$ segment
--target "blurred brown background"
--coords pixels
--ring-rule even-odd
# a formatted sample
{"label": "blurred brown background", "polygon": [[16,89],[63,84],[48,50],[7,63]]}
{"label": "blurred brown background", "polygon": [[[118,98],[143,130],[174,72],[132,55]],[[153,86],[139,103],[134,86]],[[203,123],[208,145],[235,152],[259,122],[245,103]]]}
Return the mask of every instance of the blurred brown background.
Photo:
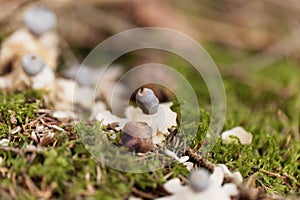
{"label": "blurred brown background", "polygon": [[2,38],[12,32],[22,24],[22,17],[25,10],[30,6],[34,4],[41,4],[53,10],[58,15],[58,30],[60,34],[69,45],[75,48],[92,48],[108,37],[112,35],[131,28],[149,26],[165,27],[177,30],[187,34],[195,39],[205,46],[205,42],[211,42],[218,43],[230,48],[234,48],[252,51],[258,54],[251,59],[244,62],[252,62],[252,66],[258,68],[275,60],[280,57],[287,57],[298,60],[300,56],[299,50],[300,42],[300,3],[296,0],[288,0],[284,1],[280,0],[254,0],[250,1],[242,0],[218,0],[214,1],[204,0],[199,1],[195,0],[188,0],[184,1],[176,0],[167,0],[163,1],[151,0],[89,0],[83,1],[61,0],[45,1],[5,0],[0,0],[0,35]]}

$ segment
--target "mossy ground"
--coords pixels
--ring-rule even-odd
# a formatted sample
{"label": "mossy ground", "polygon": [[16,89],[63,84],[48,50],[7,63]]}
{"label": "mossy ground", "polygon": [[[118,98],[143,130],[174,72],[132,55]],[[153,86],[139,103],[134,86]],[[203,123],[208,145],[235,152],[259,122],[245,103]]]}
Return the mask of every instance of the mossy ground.
{"label": "mossy ground", "polygon": [[[253,134],[253,141],[251,145],[245,146],[238,144],[225,145],[219,140],[207,158],[214,163],[224,163],[233,170],[239,170],[244,178],[244,182],[254,187],[260,187],[268,192],[286,196],[299,194],[300,170],[300,143],[299,133],[300,93],[298,89],[300,82],[300,69],[295,61],[282,59],[257,71],[252,71],[246,67],[242,69],[232,64],[246,59],[252,56],[253,52],[237,52],[210,43],[205,46],[219,67],[224,79],[227,97],[227,113],[224,130],[237,126],[242,126]],[[77,135],[75,126],[61,123],[61,127],[68,127],[68,133],[57,131],[55,138],[58,142],[44,146],[40,151],[25,152],[25,145],[34,143],[30,137],[21,131],[15,135],[9,135],[10,131],[16,127],[35,119],[38,115],[35,111],[43,106],[41,93],[34,91],[24,91],[26,92],[8,94],[1,93],[0,100],[1,104],[0,139],[11,137],[19,138],[9,144],[9,148],[0,148],[0,155],[3,160],[0,164],[0,195],[4,199],[13,197],[17,199],[37,199],[43,197],[49,197],[63,199],[72,199],[80,197],[103,199],[126,199],[132,194],[146,198],[150,198],[167,194],[162,189],[162,185],[169,177],[188,177],[188,172],[183,165],[174,163],[163,169],[152,172],[134,174],[121,172],[105,166],[94,159],[86,149]],[[201,103],[201,109],[209,110],[209,97],[205,85],[193,76],[193,72],[183,67],[184,63],[174,59],[172,63],[189,77]],[[199,125],[199,130],[193,144],[195,148],[203,137],[202,133],[207,130],[208,118],[204,116]],[[209,116],[206,112],[202,111],[202,115]],[[246,73],[236,73],[241,71]]]}

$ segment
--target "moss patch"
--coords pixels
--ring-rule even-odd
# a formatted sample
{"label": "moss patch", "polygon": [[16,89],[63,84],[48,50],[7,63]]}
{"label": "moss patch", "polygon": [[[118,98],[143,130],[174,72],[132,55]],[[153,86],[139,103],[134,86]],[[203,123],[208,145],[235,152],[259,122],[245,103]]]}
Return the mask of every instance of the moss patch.
{"label": "moss patch", "polygon": [[[238,170],[242,173],[245,183],[252,179],[251,186],[260,187],[271,194],[288,195],[299,194],[300,166],[299,118],[300,108],[300,94],[298,90],[300,69],[291,61],[281,60],[256,72],[249,71],[248,76],[237,76],[231,64],[251,56],[252,52],[243,52],[236,54],[236,50],[230,50],[214,45],[210,45],[208,51],[217,62],[223,75],[227,96],[227,113],[224,130],[240,126],[253,133],[253,143],[247,147],[240,144],[224,144],[219,140],[212,151],[207,155],[208,159],[214,163],[224,163],[233,170]],[[73,199],[77,197],[105,199],[127,199],[130,195],[134,195],[150,199],[159,196],[163,196],[167,194],[162,188],[162,184],[171,177],[188,177],[189,173],[182,164],[173,163],[158,171],[134,174],[121,172],[105,166],[96,160],[87,150],[78,136],[78,127],[73,124],[58,124],[67,131],[55,131],[54,142],[28,150],[28,145],[38,146],[23,129],[17,135],[18,140],[10,143],[8,147],[1,147],[0,154],[2,161],[0,165],[0,192],[3,198],[16,198],[31,199],[46,198]],[[15,93],[1,93],[0,98],[1,107],[0,134],[0,139],[7,138],[12,129],[34,120],[38,117],[37,109],[42,106],[42,92],[29,90]],[[171,56],[170,61],[173,66],[188,77],[197,94],[200,103],[201,121],[191,123],[179,128],[179,132],[184,130],[192,137],[187,139],[191,142],[191,146],[197,152],[204,138],[204,134],[208,129],[210,100],[204,83],[199,84],[199,77],[194,77],[194,71],[185,66],[185,62]],[[97,141],[92,137],[95,133],[109,138],[105,128],[97,124],[93,126],[84,126],[91,135],[84,136],[92,145]],[[179,112],[182,106],[190,112],[197,110],[186,105],[180,105],[174,100],[173,110]],[[197,133],[189,133],[194,127],[198,128]],[[117,139],[111,142],[117,145]]]}

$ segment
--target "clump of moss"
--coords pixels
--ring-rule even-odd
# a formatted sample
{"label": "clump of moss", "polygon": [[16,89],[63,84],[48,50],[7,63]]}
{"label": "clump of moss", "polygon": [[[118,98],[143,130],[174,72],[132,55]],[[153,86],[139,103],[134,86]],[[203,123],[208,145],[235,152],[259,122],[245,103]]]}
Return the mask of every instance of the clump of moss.
{"label": "clump of moss", "polygon": [[[298,113],[300,112],[299,101],[299,91],[296,89],[300,83],[299,69],[293,62],[282,59],[268,66],[263,67],[257,71],[251,71],[251,68],[244,68],[245,75],[236,76],[234,67],[220,67],[224,74],[228,74],[224,77],[224,82],[227,95],[227,114],[224,129],[226,130],[238,126],[242,126],[253,134],[253,141],[251,145],[245,146],[238,144],[222,144],[221,140],[218,141],[210,155],[209,159],[215,163],[225,163],[232,169],[239,169],[246,181],[250,177],[254,178],[254,186],[262,188],[271,193],[288,195],[299,193],[300,167],[299,161],[300,157],[300,146],[298,128],[300,119]],[[213,56],[217,61],[219,56],[212,51]],[[224,63],[222,59],[218,62]],[[239,58],[233,58],[237,61]],[[245,58],[245,54],[241,57]]]}
{"label": "clump of moss", "polygon": [[[233,170],[237,169],[240,170],[246,182],[250,177],[254,178],[254,186],[261,187],[268,192],[285,195],[290,194],[299,193],[299,184],[300,176],[298,172],[300,168],[299,159],[299,128],[300,118],[298,113],[300,112],[300,94],[298,88],[300,81],[300,71],[293,61],[283,59],[268,66],[261,67],[259,70],[254,70],[250,67],[244,66],[243,71],[234,64],[243,61],[251,57],[254,52],[250,52],[233,49],[229,49],[216,45],[208,44],[206,47],[212,57],[216,62],[221,72],[224,76],[224,85],[226,90],[227,102],[227,115],[225,121],[224,130],[230,129],[236,126],[242,126],[247,130],[253,133],[254,138],[251,145],[245,146],[238,144],[225,144],[219,139],[214,148],[207,157],[214,163],[225,163]],[[187,79],[193,86],[200,102],[205,102],[205,109],[209,104],[207,90],[204,86],[202,79],[194,75],[194,71],[189,69],[190,65],[171,56],[174,62],[170,62],[180,72],[184,74]],[[202,129],[196,136],[195,144],[203,140],[203,133],[207,128],[209,124],[203,123]],[[191,146],[197,151],[196,146]],[[175,103],[175,110],[178,108]],[[238,52],[233,54],[229,52]]]}
{"label": "clump of moss", "polygon": [[41,105],[42,96],[44,95],[43,91],[31,90],[25,90],[25,91],[13,93],[8,93],[3,90],[0,94],[0,114],[1,112],[0,119],[0,139],[7,136],[10,130],[19,125],[24,124],[26,120],[32,120],[35,116],[35,112],[37,108]]}
{"label": "clump of moss", "polygon": [[[299,175],[300,144],[297,138],[300,116],[296,113],[300,113],[299,93],[295,88],[300,82],[299,74],[300,70],[291,62],[283,60],[256,72],[249,71],[250,84],[242,78],[235,75],[234,68],[229,65],[245,58],[251,53],[247,52],[231,55],[226,48],[211,45],[208,49],[218,64],[228,66],[220,67],[221,71],[225,75],[224,80],[228,104],[224,130],[232,128],[238,125],[253,133],[253,141],[251,145],[244,146],[239,143],[225,144],[218,140],[212,151],[206,157],[214,163],[224,163],[233,170],[238,169],[242,174],[245,181],[254,178],[253,185],[269,192],[283,195],[299,193]],[[172,163],[157,171],[138,173],[125,173],[106,166],[95,158],[90,152],[94,152],[92,147],[105,137],[111,143],[118,146],[118,132],[115,139],[109,139],[111,135],[97,122],[94,126],[80,125],[72,125],[74,129],[67,132],[55,132],[55,145],[43,147],[40,151],[25,152],[24,140],[28,144],[33,144],[32,140],[20,133],[21,142],[13,144],[14,150],[0,150],[0,156],[4,159],[0,166],[4,173],[0,173],[0,193],[4,198],[13,195],[28,199],[44,198],[46,194],[53,198],[72,198],[126,199],[133,194],[138,196],[144,193],[149,196],[154,197],[166,195],[161,189],[163,183],[170,177],[187,177],[189,173],[183,164]],[[187,77],[197,94],[199,102],[200,121],[192,120],[178,127],[179,131],[187,140],[194,150],[198,151],[208,129],[210,118],[209,110],[210,98],[205,84],[199,76],[195,76],[195,72],[188,67],[187,63],[171,56],[170,61],[174,67]],[[35,118],[35,110],[41,106],[42,98],[40,91],[29,90],[15,93],[1,93],[0,98],[1,105],[0,132],[0,139],[8,136],[8,132],[13,128]],[[180,115],[181,109],[192,114],[198,110],[184,102],[175,101],[172,109]],[[111,152],[107,152],[111,159],[123,159],[126,163],[126,156]],[[105,145],[101,145],[101,151],[106,152]],[[81,135],[81,140],[74,135]],[[145,164],[150,163],[144,160]]]}
{"label": "clump of moss", "polygon": [[[80,140],[68,140],[60,146],[52,147],[48,147],[37,153],[26,153],[24,157],[13,152],[5,151],[0,151],[0,156],[4,158],[4,162],[1,167],[8,168],[17,180],[17,189],[13,183],[13,179],[5,173],[0,175],[1,179],[0,189],[8,188],[21,191],[17,193],[18,197],[25,194],[29,199],[43,197],[42,188],[47,189],[51,191],[51,197],[70,198],[93,196],[94,198],[109,199],[127,199],[132,193],[132,187],[139,191],[146,191],[156,194],[156,190],[162,186],[162,183],[166,181],[165,175],[170,173],[170,169],[161,169],[155,172],[133,173],[127,173],[112,169],[103,165],[89,153]],[[186,176],[189,173],[183,165],[173,163],[172,168],[173,174]],[[31,190],[32,186],[28,185],[28,181],[32,181],[34,186],[38,190]],[[49,188],[43,188],[46,184]],[[21,152],[25,148],[20,148]],[[34,159],[31,158],[34,154]]]}

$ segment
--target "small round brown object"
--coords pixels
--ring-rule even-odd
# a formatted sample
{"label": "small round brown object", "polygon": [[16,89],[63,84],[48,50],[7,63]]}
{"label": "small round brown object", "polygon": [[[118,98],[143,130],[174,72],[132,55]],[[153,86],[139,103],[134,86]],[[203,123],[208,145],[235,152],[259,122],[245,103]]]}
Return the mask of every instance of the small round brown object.
{"label": "small round brown object", "polygon": [[152,140],[152,129],[147,123],[143,122],[133,122],[133,121],[125,124],[123,131],[123,132],[120,137],[122,143],[125,147],[129,148],[130,151],[136,151],[134,152],[144,153],[149,151],[152,150],[153,143]]}

